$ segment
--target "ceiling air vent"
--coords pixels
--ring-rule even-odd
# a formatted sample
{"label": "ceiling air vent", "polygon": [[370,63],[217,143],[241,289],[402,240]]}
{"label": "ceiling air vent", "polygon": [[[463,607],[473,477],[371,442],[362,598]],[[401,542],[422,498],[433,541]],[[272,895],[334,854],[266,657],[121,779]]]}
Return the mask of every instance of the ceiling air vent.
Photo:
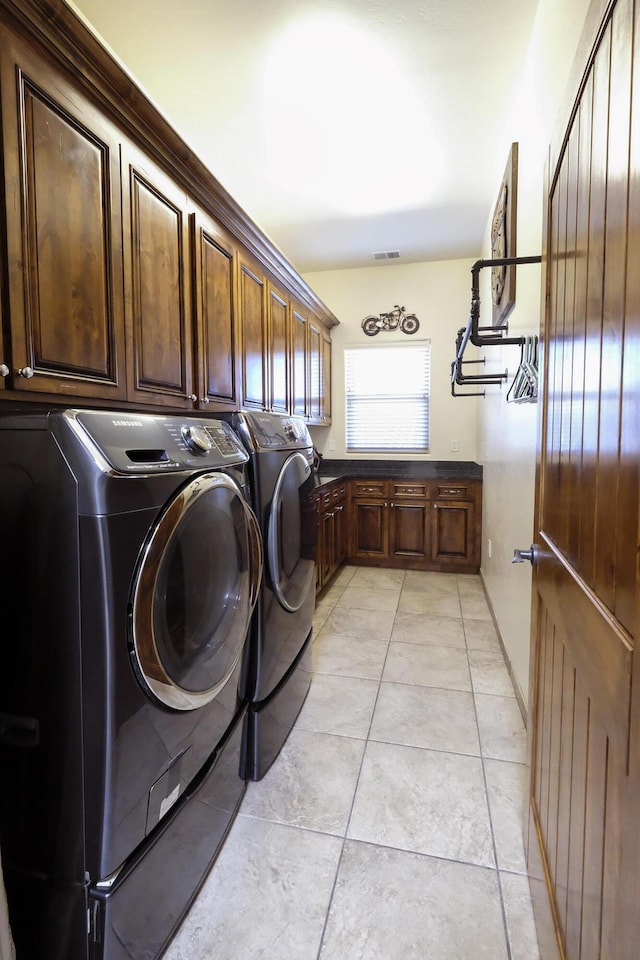
{"label": "ceiling air vent", "polygon": [[375,252],[373,255],[374,260],[382,260],[399,259],[400,255],[399,251],[388,251],[384,252]]}

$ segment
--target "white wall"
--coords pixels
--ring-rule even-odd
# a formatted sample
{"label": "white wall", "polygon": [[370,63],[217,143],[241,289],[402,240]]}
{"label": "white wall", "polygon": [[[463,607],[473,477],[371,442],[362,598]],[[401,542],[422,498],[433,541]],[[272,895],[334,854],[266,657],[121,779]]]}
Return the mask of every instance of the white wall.
{"label": "white wall", "polygon": [[[466,325],[470,309],[471,259],[413,264],[381,264],[368,268],[310,273],[304,277],[312,288],[340,320],[340,325],[332,331],[332,426],[311,428],[312,436],[319,450],[328,458],[345,458],[345,419],[344,346],[355,345],[363,347],[400,340],[409,343],[424,337],[431,340],[431,379],[430,454],[419,458],[416,454],[394,455],[396,459],[458,460],[476,461],[477,398],[453,399],[450,390],[450,366],[455,354],[455,340],[458,329]],[[416,314],[421,326],[416,334],[410,336],[399,333],[381,332],[374,338],[367,337],[360,328],[364,316],[391,310],[396,303],[404,305],[407,311]],[[387,459],[386,454],[349,455],[353,459]],[[458,452],[451,451],[452,441],[457,441]]]}
{"label": "white wall", "polygon": [[[528,564],[512,565],[513,548],[528,548],[533,538],[535,469],[539,406],[534,404],[518,405],[505,403],[505,392],[490,387],[479,409],[477,450],[484,472],[482,575],[516,681],[525,702],[527,698],[530,636],[531,570]],[[504,159],[506,163],[510,142],[519,142],[518,213],[517,255],[541,254],[544,169],[549,144],[551,140],[590,0],[540,0],[528,55],[520,81],[515,88],[512,117],[505,125]],[[532,265],[518,266],[516,305],[508,320],[510,334],[532,334],[540,332],[540,267]],[[509,369],[513,374],[519,362],[519,347],[485,350],[491,369]],[[487,311],[491,304],[487,275],[483,280],[482,297]],[[482,256],[490,257],[489,226]],[[503,170],[496,170],[497,193]],[[488,540],[492,542],[492,557],[488,556]]]}
{"label": "white wall", "polygon": [[[457,329],[466,324],[469,308],[471,260],[401,265],[382,264],[369,269],[311,273],[305,279],[342,321],[333,333],[333,426],[311,430],[317,445],[327,457],[344,457],[344,391],[343,352],[345,343],[365,341],[359,325],[364,315],[390,309],[398,301],[421,318],[421,332],[433,339],[432,374],[433,386],[431,459],[478,460],[484,468],[482,575],[523,702],[527,699],[530,634],[531,571],[528,565],[511,565],[514,547],[529,547],[533,534],[538,404],[506,404],[507,388],[487,387],[486,399],[451,399],[449,377]],[[512,141],[519,142],[518,254],[540,254],[545,161],[558,114],[566,99],[566,89],[590,0],[540,0],[528,54],[520,77],[514,77],[513,109],[504,124],[504,165]],[[516,305],[508,320],[513,335],[538,333],[540,316],[540,267],[529,265],[518,268]],[[486,348],[487,372],[518,368],[518,347]],[[490,309],[489,275],[482,277],[483,320]],[[505,166],[495,171],[496,197]],[[481,256],[490,256],[488,228]],[[450,440],[459,439],[460,449],[457,454],[450,451]],[[492,546],[492,556],[488,557],[488,540]],[[494,209],[487,210],[488,224]]]}

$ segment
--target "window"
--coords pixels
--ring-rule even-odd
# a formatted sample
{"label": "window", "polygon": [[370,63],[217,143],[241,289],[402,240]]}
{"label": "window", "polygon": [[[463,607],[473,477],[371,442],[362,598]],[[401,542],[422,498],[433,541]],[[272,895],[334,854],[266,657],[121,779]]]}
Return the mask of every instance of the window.
{"label": "window", "polygon": [[346,448],[348,452],[429,452],[429,417],[430,341],[422,341],[414,345],[396,344],[350,348],[345,349],[346,411]]}

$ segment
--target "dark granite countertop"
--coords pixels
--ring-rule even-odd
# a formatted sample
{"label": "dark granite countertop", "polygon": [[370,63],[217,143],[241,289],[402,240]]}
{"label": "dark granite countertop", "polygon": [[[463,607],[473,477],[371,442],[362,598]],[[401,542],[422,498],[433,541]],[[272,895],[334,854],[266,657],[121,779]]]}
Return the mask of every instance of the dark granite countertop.
{"label": "dark granite countertop", "polygon": [[388,460],[333,460],[323,459],[319,468],[318,486],[339,479],[381,477],[404,479],[439,479],[463,480],[482,479],[483,469],[481,465],[471,461],[410,461]]}

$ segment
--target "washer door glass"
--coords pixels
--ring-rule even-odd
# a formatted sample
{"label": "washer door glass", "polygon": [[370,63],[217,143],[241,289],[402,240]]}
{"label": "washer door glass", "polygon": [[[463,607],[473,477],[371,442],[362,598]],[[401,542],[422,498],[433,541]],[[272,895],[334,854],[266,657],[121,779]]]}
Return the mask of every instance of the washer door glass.
{"label": "washer door glass", "polygon": [[311,497],[313,486],[312,472],[307,457],[301,452],[294,452],[283,464],[275,486],[268,522],[267,547],[269,576],[273,590],[281,606],[289,612],[295,612],[301,608],[311,588],[315,589],[315,559],[316,525],[315,506]]}
{"label": "washer door glass", "polygon": [[262,556],[257,522],[234,481],[222,474],[203,474],[191,480],[167,505],[143,548],[133,584],[131,626],[131,651],[136,672],[147,692],[166,706],[186,710],[201,706],[213,699],[230,678],[244,649],[250,618],[257,597],[262,566]]}

